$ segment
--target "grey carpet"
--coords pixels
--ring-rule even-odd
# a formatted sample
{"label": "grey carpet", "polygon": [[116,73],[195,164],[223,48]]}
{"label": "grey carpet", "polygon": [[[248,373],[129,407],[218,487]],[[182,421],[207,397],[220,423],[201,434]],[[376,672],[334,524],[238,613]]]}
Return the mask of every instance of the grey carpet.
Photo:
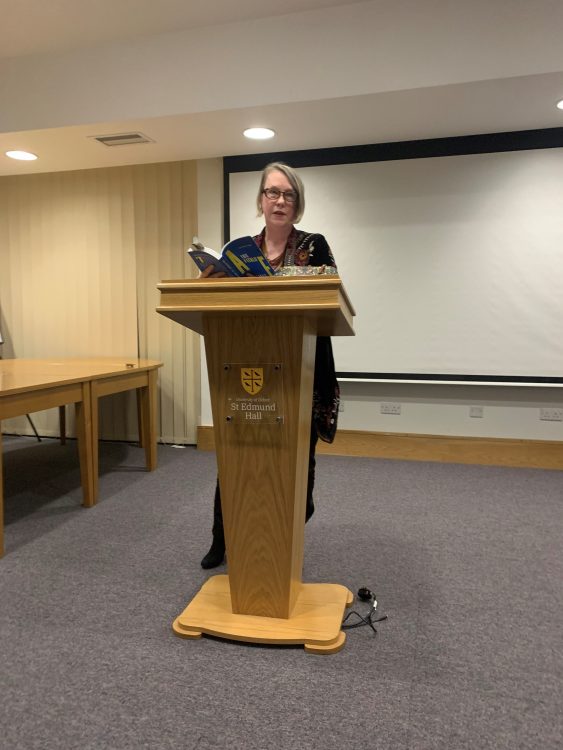
{"label": "grey carpet", "polygon": [[304,581],[337,581],[356,591],[360,585],[374,589],[389,620],[378,625],[377,637],[367,628],[349,631],[345,649],[333,656],[306,655],[302,648],[263,647],[205,638],[189,642],[173,636],[171,624],[208,576],[198,564],[209,543],[215,455],[160,445],[158,471],[144,473],[142,450],[125,444],[101,444],[100,502],[92,509],[83,509],[75,444],[5,437],[6,555],[0,562],[0,747],[5,750],[66,748],[321,749],[361,748],[398,750],[553,749],[563,746],[563,549],[563,475],[557,472],[319,456],[315,515],[306,528]]}

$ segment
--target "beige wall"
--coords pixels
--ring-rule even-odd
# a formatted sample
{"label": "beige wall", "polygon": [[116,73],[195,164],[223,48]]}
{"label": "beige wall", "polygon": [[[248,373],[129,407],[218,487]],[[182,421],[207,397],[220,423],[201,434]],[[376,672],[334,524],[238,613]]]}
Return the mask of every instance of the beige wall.
{"label": "beige wall", "polygon": [[[155,313],[159,298],[156,286],[160,280],[194,276],[194,270],[184,251],[198,231],[198,169],[209,173],[209,162],[175,162],[169,163],[0,178],[0,327],[5,343],[1,350],[2,357],[137,356],[162,360],[164,364],[159,376],[160,434],[164,442],[195,443],[199,407],[200,370],[198,337]],[[101,411],[102,438],[136,439],[136,407],[129,394],[106,399]],[[58,417],[54,410],[32,417],[41,434],[58,435]],[[30,433],[25,418],[4,421],[2,431]],[[211,160],[211,168],[220,173],[220,160]]]}

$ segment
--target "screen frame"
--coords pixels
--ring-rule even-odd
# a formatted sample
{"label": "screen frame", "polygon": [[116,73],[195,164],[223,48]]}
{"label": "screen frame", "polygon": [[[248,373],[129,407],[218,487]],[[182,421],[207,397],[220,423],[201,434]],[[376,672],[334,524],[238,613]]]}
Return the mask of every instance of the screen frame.
{"label": "screen frame", "polygon": [[[557,148],[563,147],[563,127],[449,137],[445,138],[415,140],[330,148],[261,153],[257,154],[223,157],[224,243],[230,239],[230,174],[242,172],[260,172],[269,162],[280,161],[289,163],[295,168],[413,159]],[[563,385],[563,377],[514,376],[467,374],[372,372],[337,372],[338,377],[352,381],[417,382],[487,384],[532,386]]]}

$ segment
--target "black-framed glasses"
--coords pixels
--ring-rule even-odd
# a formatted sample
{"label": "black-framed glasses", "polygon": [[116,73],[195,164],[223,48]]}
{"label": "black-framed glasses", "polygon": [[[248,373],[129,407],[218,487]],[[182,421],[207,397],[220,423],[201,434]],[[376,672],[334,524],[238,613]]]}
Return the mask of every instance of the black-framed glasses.
{"label": "black-framed glasses", "polygon": [[297,200],[297,193],[292,190],[286,191],[282,191],[276,188],[267,188],[262,190],[262,192],[268,200],[276,201],[282,196],[287,204],[294,204]]}

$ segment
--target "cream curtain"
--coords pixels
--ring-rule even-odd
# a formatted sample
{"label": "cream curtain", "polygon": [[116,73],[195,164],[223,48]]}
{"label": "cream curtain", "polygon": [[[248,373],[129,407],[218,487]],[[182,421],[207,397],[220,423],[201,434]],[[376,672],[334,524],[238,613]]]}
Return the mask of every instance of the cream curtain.
{"label": "cream curtain", "polygon": [[[5,342],[0,352],[3,357],[123,356],[157,358],[165,363],[159,374],[160,396],[160,435],[163,442],[195,443],[199,400],[199,338],[155,313],[159,295],[156,286],[161,279],[194,276],[184,253],[197,229],[197,162],[177,162],[171,163],[0,178],[0,328]],[[100,434],[107,439],[137,439],[136,406],[131,393],[103,399]],[[36,426],[42,435],[58,435],[58,414],[54,411],[33,415]],[[4,421],[2,431],[30,434],[26,419]],[[71,409],[69,433],[73,430]]]}

